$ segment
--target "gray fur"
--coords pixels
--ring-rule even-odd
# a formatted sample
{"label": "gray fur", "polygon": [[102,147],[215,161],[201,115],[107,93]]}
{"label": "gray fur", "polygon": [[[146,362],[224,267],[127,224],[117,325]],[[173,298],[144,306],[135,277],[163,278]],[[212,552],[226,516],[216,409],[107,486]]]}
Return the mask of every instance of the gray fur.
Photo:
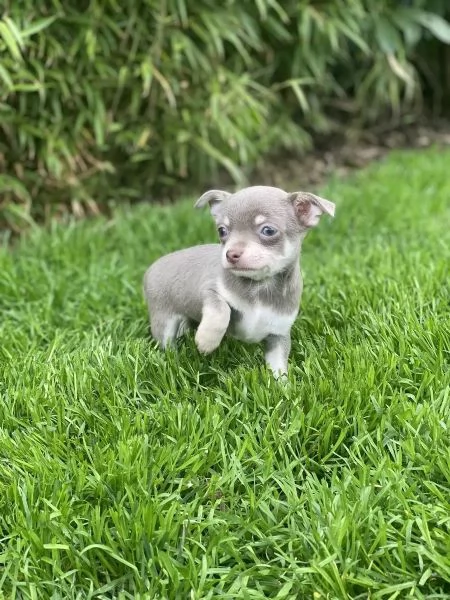
{"label": "gray fur", "polygon": [[320,197],[304,192],[287,193],[277,188],[255,185],[232,194],[219,190],[211,190],[202,195],[194,205],[199,208],[208,205],[219,230],[226,233],[221,244],[208,244],[177,251],[162,257],[149,267],[144,276],[144,293],[148,305],[152,336],[164,347],[172,343],[189,328],[197,327],[195,339],[200,352],[208,353],[217,348],[226,334],[248,342],[264,341],[267,364],[276,375],[286,373],[291,344],[290,329],[299,309],[302,290],[302,281],[299,260],[302,241],[310,228],[316,226],[322,213],[334,214],[334,204]]}

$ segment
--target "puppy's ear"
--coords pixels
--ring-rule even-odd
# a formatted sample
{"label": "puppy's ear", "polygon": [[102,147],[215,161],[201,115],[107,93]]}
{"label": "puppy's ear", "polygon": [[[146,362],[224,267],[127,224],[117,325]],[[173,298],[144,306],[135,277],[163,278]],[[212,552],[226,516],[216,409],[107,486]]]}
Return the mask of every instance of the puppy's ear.
{"label": "puppy's ear", "polygon": [[325,213],[333,217],[335,213],[335,204],[325,199],[311,193],[299,191],[289,194],[288,198],[293,204],[295,212],[300,223],[303,227],[308,228],[316,226],[319,222],[321,216]]}
{"label": "puppy's ear", "polygon": [[208,204],[212,215],[215,216],[220,205],[222,201],[232,195],[228,192],[220,190],[209,190],[202,195],[196,202],[194,206],[196,208],[201,208]]}

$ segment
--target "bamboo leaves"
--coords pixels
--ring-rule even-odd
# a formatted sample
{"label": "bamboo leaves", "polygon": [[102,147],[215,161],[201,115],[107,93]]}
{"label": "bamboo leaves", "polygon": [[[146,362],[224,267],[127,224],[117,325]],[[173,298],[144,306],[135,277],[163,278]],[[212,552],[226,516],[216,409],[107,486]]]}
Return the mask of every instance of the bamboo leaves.
{"label": "bamboo leaves", "polygon": [[[235,181],[241,181],[243,170],[269,151],[284,147],[301,149],[313,133],[326,131],[337,120],[328,118],[328,107],[340,98],[364,124],[390,111],[396,114],[413,110],[421,84],[414,60],[416,47],[429,41],[450,42],[450,30],[444,5],[434,13],[423,11],[419,0],[400,6],[392,0],[374,5],[366,0],[287,1],[263,0],[246,4],[233,0],[220,4],[207,0],[191,3],[184,0],[134,0],[126,5],[115,0],[93,1],[85,10],[74,0],[61,3],[45,0],[38,11],[29,0],[19,0],[0,21],[0,173],[17,181],[18,189],[32,190],[32,214],[51,213],[48,205],[86,201],[107,202],[112,196],[141,197],[150,191],[157,196],[181,182],[196,186],[211,178],[219,168],[225,168]],[[0,215],[6,202],[21,201],[21,193],[3,192],[0,182]],[[105,164],[109,174],[105,180]]]}

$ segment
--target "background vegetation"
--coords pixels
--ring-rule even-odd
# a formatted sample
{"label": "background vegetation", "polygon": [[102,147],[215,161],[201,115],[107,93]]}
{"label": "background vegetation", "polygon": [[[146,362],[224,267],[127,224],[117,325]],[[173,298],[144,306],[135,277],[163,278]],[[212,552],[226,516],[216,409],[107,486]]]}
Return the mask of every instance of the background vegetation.
{"label": "background vegetation", "polygon": [[32,216],[49,215],[64,206],[76,211],[94,210],[125,199],[151,199],[165,195],[182,184],[204,186],[219,168],[224,168],[239,182],[246,168],[270,151],[305,148],[313,135],[347,128],[350,122],[363,126],[382,117],[413,117],[431,102],[437,110],[444,102],[449,83],[445,44],[450,43],[450,27],[444,19],[449,11],[447,0],[257,0],[245,3],[240,0],[129,0],[66,0],[9,0],[0,21],[0,218],[4,224],[19,228]]}

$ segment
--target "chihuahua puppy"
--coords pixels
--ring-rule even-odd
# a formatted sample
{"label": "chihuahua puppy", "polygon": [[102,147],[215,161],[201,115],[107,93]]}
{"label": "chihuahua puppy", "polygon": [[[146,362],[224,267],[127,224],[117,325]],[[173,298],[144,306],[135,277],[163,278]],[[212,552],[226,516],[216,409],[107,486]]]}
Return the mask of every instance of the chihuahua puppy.
{"label": "chihuahua puppy", "polygon": [[148,305],[152,336],[165,348],[191,327],[197,326],[195,337],[196,346],[201,353],[211,353],[219,346],[225,334],[249,343],[264,342],[266,363],[276,377],[287,374],[291,342],[290,331],[299,311],[303,285],[299,261],[302,242],[309,230],[318,224],[322,214],[335,215],[335,204],[314,194],[303,192],[287,193],[281,189],[265,186],[252,186],[233,193],[210,189],[195,202],[196,209],[208,205],[217,227],[220,244],[201,245],[174,252],[159,259],[149,267],[144,276],[144,294]]}

